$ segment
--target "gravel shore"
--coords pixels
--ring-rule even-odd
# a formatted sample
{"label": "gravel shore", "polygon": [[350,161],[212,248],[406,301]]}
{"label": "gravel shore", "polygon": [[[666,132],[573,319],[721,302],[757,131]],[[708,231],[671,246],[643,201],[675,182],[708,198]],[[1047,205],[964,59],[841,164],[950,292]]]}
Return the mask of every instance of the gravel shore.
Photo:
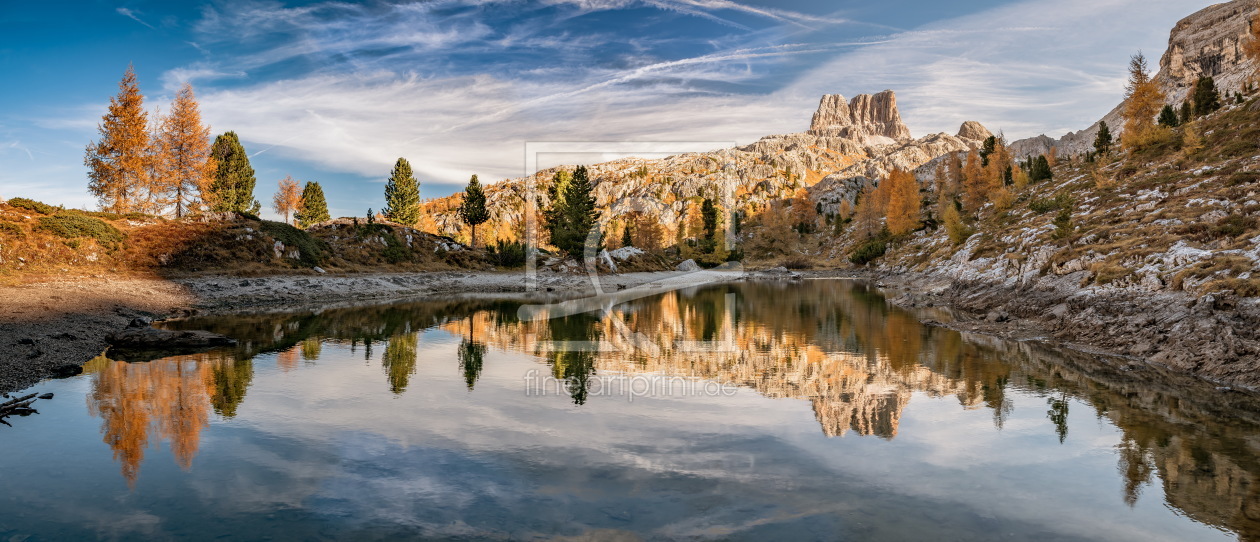
{"label": "gravel shore", "polygon": [[[539,272],[537,292],[526,293],[524,272],[454,272],[246,277],[212,276],[178,279],[76,277],[0,288],[0,394],[22,389],[50,376],[78,374],[82,364],[107,349],[109,336],[124,328],[136,318],[156,319],[270,307],[291,308],[325,304],[368,303],[453,294],[507,296],[549,300],[587,296],[596,292],[588,275]],[[599,276],[599,285],[604,292],[644,289],[689,275],[675,272],[650,272]],[[704,274],[692,278],[704,280]]]}

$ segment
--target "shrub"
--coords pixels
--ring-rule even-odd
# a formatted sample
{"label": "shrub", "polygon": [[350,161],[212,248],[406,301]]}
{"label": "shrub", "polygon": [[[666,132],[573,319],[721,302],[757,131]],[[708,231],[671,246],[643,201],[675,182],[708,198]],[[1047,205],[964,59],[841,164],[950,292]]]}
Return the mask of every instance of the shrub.
{"label": "shrub", "polygon": [[1051,238],[1058,239],[1062,239],[1070,236],[1075,228],[1071,221],[1072,215],[1072,211],[1070,207],[1063,208],[1052,222],[1055,228]]}
{"label": "shrub", "polygon": [[47,215],[52,215],[58,211],[58,208],[49,205],[44,203],[26,198],[18,197],[10,199],[7,203],[11,206],[36,212]]}
{"label": "shrub", "polygon": [[526,252],[524,244],[518,241],[507,242],[500,240],[490,247],[490,259],[492,263],[498,267],[505,267],[510,268],[523,266],[526,262]]}
{"label": "shrub", "polygon": [[288,224],[271,221],[260,221],[259,230],[280,241],[287,247],[295,247],[299,250],[300,256],[299,261],[310,268],[317,265],[324,259],[324,246],[322,242],[316,239],[306,232]]}
{"label": "shrub", "polygon": [[11,223],[0,223],[0,235],[4,235],[20,239],[25,237],[25,233],[19,225]]}
{"label": "shrub", "polygon": [[1037,198],[1030,202],[1029,209],[1037,213],[1041,214],[1070,207],[1073,202],[1071,197],[1065,192],[1057,194],[1054,198]]}
{"label": "shrub", "polygon": [[40,217],[38,228],[63,238],[70,239],[80,237],[91,237],[103,243],[113,243],[122,241],[125,237],[123,233],[114,227],[97,218],[77,213],[60,212],[52,216]]}
{"label": "shrub", "polygon": [[1249,232],[1255,227],[1257,222],[1255,218],[1236,214],[1233,214],[1224,218],[1217,222],[1213,229],[1213,233],[1218,237],[1227,237],[1232,238]]}
{"label": "shrub", "polygon": [[851,262],[857,265],[864,265],[884,255],[887,248],[887,244],[885,240],[881,238],[874,238],[864,242],[855,249],[849,258]]}

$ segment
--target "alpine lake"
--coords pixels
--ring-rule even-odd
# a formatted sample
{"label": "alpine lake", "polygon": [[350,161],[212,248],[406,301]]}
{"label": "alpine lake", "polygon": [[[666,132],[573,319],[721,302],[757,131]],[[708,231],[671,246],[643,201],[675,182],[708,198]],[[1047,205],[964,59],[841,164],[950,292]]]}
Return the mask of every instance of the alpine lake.
{"label": "alpine lake", "polygon": [[531,540],[1260,540],[1260,398],[1122,359],[962,333],[920,322],[935,315],[892,308],[871,285],[846,279],[795,282],[741,282],[654,293],[582,314],[525,306],[522,300],[464,297],[286,312],[274,311],[167,321],[165,328],[210,330],[237,339],[235,348],[154,359],[106,354],[88,362],[79,376],[46,381],[15,395],[54,393],[32,404],[37,413],[4,419],[0,439],[0,540],[167,539],[336,540],[385,539]]}

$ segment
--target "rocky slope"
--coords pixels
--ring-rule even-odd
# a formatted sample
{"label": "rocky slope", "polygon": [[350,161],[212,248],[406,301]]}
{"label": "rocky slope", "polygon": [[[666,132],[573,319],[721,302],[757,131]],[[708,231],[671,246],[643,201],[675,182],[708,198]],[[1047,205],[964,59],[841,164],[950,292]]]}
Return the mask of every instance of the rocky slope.
{"label": "rocky slope", "polygon": [[[588,166],[604,221],[614,220],[633,210],[659,217],[667,239],[673,239],[682,220],[699,198],[724,198],[728,210],[750,214],[775,201],[790,199],[803,189],[828,209],[843,199],[852,199],[865,182],[877,182],[895,168],[915,170],[944,155],[977,147],[990,132],[976,122],[967,122],[957,135],[938,133],[915,139],[901,120],[894,91],[887,90],[874,95],[860,95],[847,102],[842,95],[824,95],[806,132],[767,136],[749,145],[700,153],[687,153],[654,160],[630,158]],[[546,206],[545,188],[559,168],[542,170],[531,178],[512,179],[486,187],[492,220],[478,232],[488,242],[523,238],[527,187],[531,182],[541,203]],[[426,202],[424,230],[465,240],[469,236],[456,211],[461,194]]]}
{"label": "rocky slope", "polygon": [[[1177,106],[1184,102],[1200,76],[1213,77],[1217,87],[1222,93],[1239,91],[1255,71],[1242,55],[1242,45],[1248,38],[1251,18],[1256,14],[1257,4],[1252,0],[1234,0],[1208,7],[1180,20],[1170,32],[1169,45],[1159,62],[1159,71],[1155,77],[1166,97],[1168,103]],[[1048,152],[1051,147],[1058,147],[1060,154],[1077,154],[1090,151],[1101,122],[1105,121],[1114,134],[1118,134],[1123,126],[1121,106],[1117,106],[1099,121],[1084,130],[1068,133],[1056,139],[1043,135],[1013,142],[1011,146],[1015,156],[1034,156]]]}

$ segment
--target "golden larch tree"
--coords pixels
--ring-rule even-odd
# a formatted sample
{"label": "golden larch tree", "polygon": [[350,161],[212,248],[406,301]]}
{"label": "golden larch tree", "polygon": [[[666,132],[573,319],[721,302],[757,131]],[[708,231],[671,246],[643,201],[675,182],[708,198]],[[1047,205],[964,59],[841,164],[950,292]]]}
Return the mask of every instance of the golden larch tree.
{"label": "golden larch tree", "polygon": [[918,182],[913,173],[895,167],[885,181],[889,200],[886,213],[887,225],[890,233],[895,236],[907,234],[917,228],[920,224],[921,201],[919,195],[919,187]]}
{"label": "golden larch tree", "polygon": [[1131,58],[1129,68],[1129,79],[1126,89],[1126,95],[1123,107],[1124,131],[1121,137],[1121,144],[1128,149],[1139,148],[1151,141],[1159,127],[1156,124],[1156,117],[1164,105],[1165,97],[1157,82],[1152,79],[1144,55],[1140,51]]}
{"label": "golden larch tree", "polygon": [[[1260,10],[1249,20],[1248,39],[1244,40],[1241,46],[1244,56],[1251,61],[1252,67],[1251,79],[1248,82],[1248,86],[1260,77]],[[1257,7],[1260,7],[1260,2],[1257,2]]]}
{"label": "golden larch tree", "polygon": [[288,224],[290,215],[300,210],[301,202],[301,196],[297,181],[290,176],[287,176],[278,182],[278,189],[273,198],[273,209],[278,213],[284,215],[284,221]]}
{"label": "golden larch tree", "polygon": [[881,203],[883,190],[868,182],[861,194],[854,215],[854,234],[861,239],[867,239],[875,237],[881,229],[880,221],[884,214],[884,208]]}
{"label": "golden larch tree", "polygon": [[984,174],[984,170],[981,164],[981,158],[976,150],[972,149],[967,155],[966,164],[963,170],[962,188],[964,205],[969,212],[976,212],[987,202],[989,183]]}
{"label": "golden larch tree", "polygon": [[143,105],[143,97],[138,86],[133,67],[129,65],[119,85],[119,94],[111,98],[108,110],[98,127],[101,137],[99,141],[90,142],[86,149],[84,163],[88,167],[89,191],[99,200],[103,211],[124,213],[136,211],[138,202],[144,199],[141,193],[147,186],[151,150],[148,118]]}
{"label": "golden larch tree", "polygon": [[175,217],[179,218],[201,207],[200,198],[204,188],[211,182],[215,167],[211,154],[210,127],[202,124],[198,105],[191,85],[186,82],[176,95],[169,115],[162,119],[160,131],[155,146],[160,150],[155,154],[164,166],[159,168],[161,175],[159,186],[174,208]]}

